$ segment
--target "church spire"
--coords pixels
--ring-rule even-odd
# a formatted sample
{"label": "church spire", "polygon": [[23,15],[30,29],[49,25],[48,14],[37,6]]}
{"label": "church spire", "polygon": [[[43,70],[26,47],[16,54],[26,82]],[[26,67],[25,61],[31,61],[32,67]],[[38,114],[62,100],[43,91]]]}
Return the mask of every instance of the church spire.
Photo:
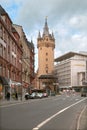
{"label": "church spire", "polygon": [[45,19],[45,25],[43,31],[43,36],[49,36],[49,30],[47,22],[47,16]]}

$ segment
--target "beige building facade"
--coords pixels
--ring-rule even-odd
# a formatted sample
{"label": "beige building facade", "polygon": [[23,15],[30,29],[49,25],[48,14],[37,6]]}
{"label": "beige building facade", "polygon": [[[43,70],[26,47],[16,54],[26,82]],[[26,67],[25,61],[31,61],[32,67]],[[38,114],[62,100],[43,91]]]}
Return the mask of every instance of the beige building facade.
{"label": "beige building facade", "polygon": [[66,54],[55,59],[55,61],[57,64],[55,66],[55,74],[56,74],[58,78],[59,86],[61,88],[77,87],[80,87],[84,85],[84,84],[82,83],[87,81],[87,54],[78,53],[70,52]]}

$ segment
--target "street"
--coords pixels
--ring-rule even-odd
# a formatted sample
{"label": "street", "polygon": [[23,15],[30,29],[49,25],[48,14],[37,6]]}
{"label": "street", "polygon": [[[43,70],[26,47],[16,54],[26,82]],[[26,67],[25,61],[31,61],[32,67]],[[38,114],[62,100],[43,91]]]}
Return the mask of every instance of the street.
{"label": "street", "polygon": [[78,117],[80,113],[83,108],[87,103],[87,98],[82,97],[78,94],[73,95],[75,94],[68,95],[64,94],[59,96],[54,96],[46,98],[40,99],[31,99],[23,103],[24,102],[19,103],[19,104],[17,103],[9,105],[6,105],[0,106],[0,130],[76,130],[77,123]]}

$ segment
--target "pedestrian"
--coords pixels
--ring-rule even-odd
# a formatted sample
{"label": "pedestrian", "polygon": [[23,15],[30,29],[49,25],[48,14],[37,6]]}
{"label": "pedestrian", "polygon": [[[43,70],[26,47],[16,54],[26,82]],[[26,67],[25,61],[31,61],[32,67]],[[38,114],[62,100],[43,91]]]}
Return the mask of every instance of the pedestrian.
{"label": "pedestrian", "polygon": [[8,91],[6,96],[7,100],[10,100],[10,91],[9,93]]}
{"label": "pedestrian", "polygon": [[18,95],[16,91],[15,96],[16,100],[18,100]]}

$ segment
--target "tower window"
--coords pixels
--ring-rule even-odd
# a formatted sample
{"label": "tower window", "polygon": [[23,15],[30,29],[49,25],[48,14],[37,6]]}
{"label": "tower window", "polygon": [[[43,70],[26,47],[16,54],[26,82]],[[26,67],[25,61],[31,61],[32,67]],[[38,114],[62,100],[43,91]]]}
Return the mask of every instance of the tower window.
{"label": "tower window", "polygon": [[48,55],[48,53],[45,54]]}
{"label": "tower window", "polygon": [[49,47],[49,45],[50,44],[46,43],[46,47]]}
{"label": "tower window", "polygon": [[48,58],[46,58],[46,61],[48,61]]}
{"label": "tower window", "polygon": [[48,64],[46,64],[46,67],[48,67]]}
{"label": "tower window", "polygon": [[48,73],[48,70],[46,70],[46,73]]}
{"label": "tower window", "polygon": [[48,41],[48,38],[45,40]]}

